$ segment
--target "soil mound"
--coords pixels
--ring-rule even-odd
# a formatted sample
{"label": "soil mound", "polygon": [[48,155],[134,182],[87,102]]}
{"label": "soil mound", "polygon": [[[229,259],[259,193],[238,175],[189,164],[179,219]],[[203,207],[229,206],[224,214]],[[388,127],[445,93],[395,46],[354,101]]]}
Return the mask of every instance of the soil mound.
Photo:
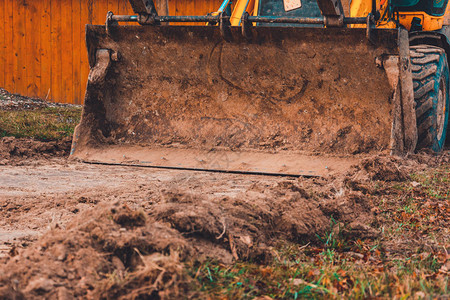
{"label": "soil mound", "polygon": [[[14,257],[0,272],[0,299],[34,299],[39,298],[52,299],[72,299],[81,297],[117,299],[122,296],[126,298],[135,299],[141,295],[156,296],[173,299],[185,293],[181,260],[185,260],[192,250],[180,233],[160,223],[147,219],[142,212],[133,211],[126,206],[118,204],[100,206],[94,210],[89,211],[77,218],[65,229],[53,228],[31,247]],[[129,221],[126,228],[116,222]]]}
{"label": "soil mound", "polygon": [[375,222],[371,210],[372,206],[363,193],[347,189],[343,183],[331,183],[322,179],[279,180],[271,185],[256,183],[249,190],[232,197],[173,190],[149,194],[148,198],[142,200],[141,207],[131,208],[121,202],[113,204],[100,204],[95,208],[80,214],[65,228],[53,228],[32,245],[13,257],[0,270],[0,299],[61,298],[67,299],[83,297],[98,299],[132,299],[149,297],[173,299],[181,296],[199,298],[198,294],[189,294],[191,283],[182,263],[195,260],[214,259],[227,264],[237,260],[266,261],[273,253],[272,246],[283,240],[302,243],[318,243],[318,236],[324,236],[335,230],[336,224],[345,224],[345,233],[359,237],[377,234],[369,225]]}
{"label": "soil mound", "polygon": [[409,178],[409,174],[408,169],[405,165],[406,160],[398,157],[390,156],[373,156],[364,159],[357,165],[355,165],[353,169],[350,173],[352,173],[361,179],[377,180],[384,181],[404,181]]}
{"label": "soil mound", "polygon": [[34,159],[68,156],[70,151],[71,143],[71,138],[66,138],[59,141],[49,141],[45,142],[27,138],[4,137],[0,139],[0,165],[11,164],[17,163],[25,159],[33,158]]}
{"label": "soil mound", "polygon": [[401,182],[410,179],[410,174],[418,172],[434,166],[438,166],[450,162],[450,151],[444,151],[440,154],[436,154],[432,152],[422,151],[404,158],[395,156],[377,155],[371,156],[364,159],[357,165],[353,166],[352,170],[345,175],[349,179],[356,180],[360,182],[369,181]]}

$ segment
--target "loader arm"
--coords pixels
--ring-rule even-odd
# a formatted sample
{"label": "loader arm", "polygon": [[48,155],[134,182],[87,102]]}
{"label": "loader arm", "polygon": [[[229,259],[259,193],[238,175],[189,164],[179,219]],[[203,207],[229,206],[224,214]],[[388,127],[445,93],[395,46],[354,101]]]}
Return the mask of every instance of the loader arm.
{"label": "loader arm", "polygon": [[241,24],[242,17],[246,11],[249,15],[253,15],[255,10],[255,4],[259,1],[255,0],[238,0],[236,2],[230,18],[231,27],[232,26],[240,26]]}

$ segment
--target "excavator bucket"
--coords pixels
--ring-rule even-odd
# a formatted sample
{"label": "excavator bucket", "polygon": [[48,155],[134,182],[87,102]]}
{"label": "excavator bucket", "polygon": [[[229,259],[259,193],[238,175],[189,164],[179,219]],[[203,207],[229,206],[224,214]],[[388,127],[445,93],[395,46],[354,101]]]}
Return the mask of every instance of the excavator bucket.
{"label": "excavator bucket", "polygon": [[86,36],[91,71],[88,82],[82,119],[75,132],[71,156],[86,162],[180,169],[280,175],[324,175],[345,169],[357,160],[360,153],[405,153],[415,146],[408,145],[407,121],[411,113],[412,82],[408,77],[408,56],[407,39],[401,30],[373,29],[369,41],[366,29],[345,28],[253,27],[251,40],[241,35],[241,29],[232,27],[230,39],[224,40],[218,26],[119,26],[107,31],[105,27],[88,25]]}

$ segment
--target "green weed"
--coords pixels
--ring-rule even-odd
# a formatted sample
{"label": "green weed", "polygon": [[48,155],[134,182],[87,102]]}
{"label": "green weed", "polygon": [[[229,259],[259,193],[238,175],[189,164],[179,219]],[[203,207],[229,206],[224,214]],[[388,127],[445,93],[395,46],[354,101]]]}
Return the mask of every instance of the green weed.
{"label": "green weed", "polygon": [[34,110],[22,111],[4,111],[0,110],[0,137],[11,136],[22,138],[24,137],[33,138],[40,140],[56,140],[72,136],[75,126],[79,123],[81,115],[81,107],[59,108],[51,108],[43,108]]}

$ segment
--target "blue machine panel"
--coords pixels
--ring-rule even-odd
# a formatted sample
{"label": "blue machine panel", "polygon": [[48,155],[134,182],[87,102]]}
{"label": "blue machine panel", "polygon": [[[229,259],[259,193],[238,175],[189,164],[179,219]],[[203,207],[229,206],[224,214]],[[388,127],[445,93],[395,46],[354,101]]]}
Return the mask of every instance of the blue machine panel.
{"label": "blue machine panel", "polygon": [[[317,0],[301,0],[302,7],[289,11],[285,11],[284,6],[283,0],[260,0],[258,16],[279,16],[302,17],[321,17],[322,15],[317,3]],[[321,25],[314,25],[292,24],[280,24],[258,23],[258,26],[265,26],[288,27],[324,27]]]}

